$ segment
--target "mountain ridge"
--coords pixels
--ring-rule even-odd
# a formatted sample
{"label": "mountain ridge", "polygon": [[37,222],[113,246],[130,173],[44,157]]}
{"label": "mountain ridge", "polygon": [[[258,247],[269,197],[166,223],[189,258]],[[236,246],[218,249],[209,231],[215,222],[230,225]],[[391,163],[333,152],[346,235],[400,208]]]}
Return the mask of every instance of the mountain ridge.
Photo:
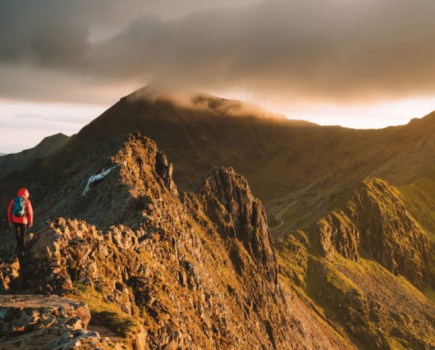
{"label": "mountain ridge", "polygon": [[[217,169],[205,177],[197,193],[180,194],[172,181],[170,163],[149,139],[137,135],[128,137],[120,149],[96,166],[125,162],[125,166],[117,168],[83,196],[80,189],[70,197],[69,209],[62,209],[74,217],[81,217],[84,213],[73,202],[79,201],[86,204],[86,215],[93,219],[92,209],[104,207],[105,215],[113,217],[111,226],[94,218],[99,228],[83,220],[58,218],[38,228],[29,244],[27,259],[17,276],[11,282],[22,279],[21,292],[52,293],[68,297],[75,294],[90,302],[91,317],[103,317],[89,295],[98,295],[108,304],[117,309],[115,319],[136,320],[126,328],[122,342],[127,346],[140,343],[139,338],[146,339],[142,348],[163,348],[167,346],[189,347],[194,349],[239,347],[254,348],[261,346],[266,349],[294,348],[303,343],[326,349],[346,349],[353,346],[331,328],[308,307],[295,300],[280,287],[276,260],[264,210],[260,202],[252,196],[245,179],[230,169]],[[302,314],[292,314],[291,308],[304,307],[310,318]],[[19,333],[25,342],[33,334]],[[110,326],[115,320],[113,315],[105,321]],[[14,283],[1,286],[7,290],[14,287]],[[89,169],[82,168],[83,174],[89,174]]]}
{"label": "mountain ridge", "polygon": [[57,151],[67,144],[70,138],[62,133],[58,133],[53,135],[46,137],[34,147],[17,153],[9,154],[1,154],[0,163],[0,178],[10,173],[24,170],[39,160]]}
{"label": "mountain ridge", "polygon": [[[129,348],[159,348],[159,344],[183,347],[218,348],[238,347],[237,338],[250,350],[261,344],[266,349],[296,348],[381,349],[411,348],[428,349],[435,345],[433,312],[434,305],[420,290],[426,293],[435,274],[432,270],[435,218],[430,212],[435,206],[429,195],[435,191],[434,118],[417,120],[408,125],[378,130],[358,130],[293,123],[250,115],[233,118],[218,108],[228,109],[222,101],[212,108],[197,110],[167,101],[147,101],[124,98],[71,138],[62,148],[24,169],[0,178],[0,203],[6,204],[19,185],[29,187],[37,218],[29,247],[28,266],[6,261],[0,263],[2,292],[12,291],[59,294],[86,301],[97,326],[109,325],[112,333],[119,323],[121,340]],[[14,241],[4,219],[0,217],[1,242],[0,255],[13,257]],[[188,325],[176,312],[187,309]],[[105,342],[94,334],[95,344]],[[149,139],[150,134],[158,137],[157,143]],[[22,277],[30,283],[19,286]],[[200,104],[210,105],[208,98]]]}
{"label": "mountain ridge", "polygon": [[[363,182],[342,208],[334,210],[307,228],[294,231],[277,240],[277,246],[281,272],[301,294],[313,299],[323,313],[327,315],[332,322],[337,322],[350,336],[360,349],[400,348],[429,348],[434,339],[430,336],[435,320],[431,315],[434,305],[423,294],[427,288],[434,288],[433,283],[434,278],[433,261],[435,245],[427,234],[409,214],[399,192],[389,186],[384,180],[372,179]],[[427,329],[422,333],[420,328],[410,327],[414,321]]]}

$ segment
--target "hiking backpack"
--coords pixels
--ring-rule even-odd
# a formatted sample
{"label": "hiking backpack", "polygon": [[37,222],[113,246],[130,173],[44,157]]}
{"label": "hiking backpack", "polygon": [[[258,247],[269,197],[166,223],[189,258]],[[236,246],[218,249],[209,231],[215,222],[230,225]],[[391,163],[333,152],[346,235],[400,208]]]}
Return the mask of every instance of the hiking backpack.
{"label": "hiking backpack", "polygon": [[16,196],[14,200],[12,212],[13,215],[17,217],[22,217],[26,216],[26,207],[25,209],[26,200],[24,197]]}

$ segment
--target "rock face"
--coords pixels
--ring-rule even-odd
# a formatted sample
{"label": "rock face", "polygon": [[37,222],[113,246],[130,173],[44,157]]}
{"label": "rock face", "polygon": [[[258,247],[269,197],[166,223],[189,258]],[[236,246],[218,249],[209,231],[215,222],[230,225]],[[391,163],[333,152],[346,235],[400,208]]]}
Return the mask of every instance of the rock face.
{"label": "rock face", "polygon": [[[117,335],[119,344],[130,349],[290,349],[306,348],[327,349],[350,349],[354,346],[342,337],[319,316],[309,304],[294,297],[279,281],[277,261],[262,204],[253,196],[245,179],[230,168],[216,169],[206,176],[196,193],[179,193],[172,179],[172,166],[152,141],[139,135],[132,135],[112,154],[113,148],[107,149],[106,158],[96,161],[93,155],[82,163],[87,165],[72,178],[65,177],[63,186],[72,190],[67,199],[61,199],[65,192],[59,185],[41,206],[46,208],[51,207],[54,213],[66,212],[68,217],[56,218],[39,228],[30,242],[20,274],[22,280],[21,289],[28,293],[55,294],[86,301],[97,326],[102,324]],[[95,184],[83,197],[82,192],[89,176],[113,165],[124,164]]]}
{"label": "rock face", "polygon": [[232,237],[243,243],[244,247],[250,254],[257,266],[264,271],[269,281],[278,284],[278,274],[276,258],[270,233],[268,228],[265,210],[261,202],[253,196],[245,178],[235,173],[232,168],[221,168],[213,171],[204,179],[199,191],[200,199],[208,216],[213,218],[219,223],[220,228],[219,232],[225,233],[228,237]]}
{"label": "rock face", "polygon": [[328,256],[335,251],[347,258],[358,261],[360,255],[373,258],[394,274],[400,274],[404,276],[415,285],[422,288],[429,285],[435,278],[431,275],[428,264],[431,247],[431,242],[429,237],[407,211],[399,193],[382,180],[378,179],[365,180],[360,188],[342,210],[337,210],[321,219],[310,228],[310,236],[320,238],[320,244],[325,255]]}
{"label": "rock face", "polygon": [[20,275],[20,261],[16,258],[11,261],[4,260],[0,262],[0,293],[4,293],[11,289],[13,283],[17,280]]}
{"label": "rock face", "polygon": [[363,182],[343,207],[330,213],[305,230],[294,231],[278,242],[282,272],[303,290],[305,294],[326,311],[330,320],[341,325],[352,338],[358,347],[364,349],[393,349],[397,348],[430,349],[434,346],[433,334],[435,322],[434,316],[435,310],[433,303],[424,296],[416,287],[423,289],[428,287],[434,279],[433,271],[428,263],[429,257],[433,253],[429,236],[408,212],[398,192],[383,180],[371,179]]}

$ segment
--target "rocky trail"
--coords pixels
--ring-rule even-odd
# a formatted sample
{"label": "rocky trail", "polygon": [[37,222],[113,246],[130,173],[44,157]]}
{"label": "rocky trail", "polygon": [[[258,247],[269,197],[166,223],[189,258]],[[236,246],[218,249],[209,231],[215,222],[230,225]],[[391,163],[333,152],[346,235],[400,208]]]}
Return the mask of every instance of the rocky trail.
{"label": "rocky trail", "polygon": [[[100,337],[96,332],[86,329],[91,317],[88,307],[84,303],[55,296],[25,295],[0,295],[0,320],[1,324],[0,331],[0,349],[59,349],[82,348],[97,348],[101,346]],[[107,338],[104,342],[109,346],[109,342]]]}

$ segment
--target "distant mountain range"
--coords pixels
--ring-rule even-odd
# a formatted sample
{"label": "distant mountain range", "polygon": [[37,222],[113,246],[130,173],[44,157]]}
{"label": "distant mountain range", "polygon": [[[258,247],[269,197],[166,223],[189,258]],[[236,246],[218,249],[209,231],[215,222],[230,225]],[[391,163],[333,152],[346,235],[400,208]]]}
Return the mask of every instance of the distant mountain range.
{"label": "distant mountain range", "polygon": [[33,165],[37,161],[60,149],[62,147],[69,141],[69,137],[60,133],[45,138],[37,145],[33,148],[18,153],[8,154],[0,154],[0,156],[4,156],[0,160],[0,177],[12,172],[23,170]]}
{"label": "distant mountain range", "polygon": [[[36,212],[35,238],[30,249],[32,271],[22,270],[22,275],[31,274],[28,290],[47,289],[50,293],[80,295],[91,306],[91,316],[102,319],[96,300],[135,324],[132,318],[146,326],[148,347],[157,349],[163,333],[168,344],[181,347],[195,344],[201,348],[245,348],[284,349],[296,347],[332,349],[387,349],[404,348],[429,349],[435,346],[434,292],[435,288],[435,113],[401,126],[377,130],[356,130],[289,120],[238,102],[205,95],[195,95],[188,99],[150,96],[146,88],[126,96],[71,138],[57,136],[54,142],[45,143],[45,155],[30,149],[26,159],[13,155],[0,164],[0,207],[5,207],[18,186],[29,187]],[[0,256],[9,256],[13,249],[11,236],[3,235]],[[144,328],[131,326],[121,335],[126,339],[136,339]],[[84,189],[92,175],[94,180],[84,196]],[[0,230],[6,231],[6,223],[0,220]],[[176,310],[181,310],[186,323],[179,318]],[[112,276],[110,282],[102,276]]]}

